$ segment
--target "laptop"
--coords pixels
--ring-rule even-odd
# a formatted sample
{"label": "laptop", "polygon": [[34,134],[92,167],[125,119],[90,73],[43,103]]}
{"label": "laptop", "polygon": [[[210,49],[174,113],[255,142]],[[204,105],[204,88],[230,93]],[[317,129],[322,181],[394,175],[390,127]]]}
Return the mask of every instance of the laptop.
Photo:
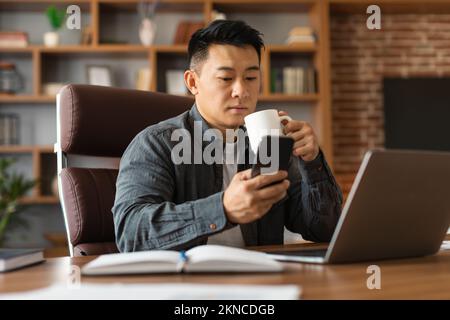
{"label": "laptop", "polygon": [[301,250],[266,252],[276,260],[328,264],[424,256],[436,253],[445,237],[450,223],[450,152],[391,150],[374,150],[366,152],[343,209],[330,243],[326,249],[305,249]]}

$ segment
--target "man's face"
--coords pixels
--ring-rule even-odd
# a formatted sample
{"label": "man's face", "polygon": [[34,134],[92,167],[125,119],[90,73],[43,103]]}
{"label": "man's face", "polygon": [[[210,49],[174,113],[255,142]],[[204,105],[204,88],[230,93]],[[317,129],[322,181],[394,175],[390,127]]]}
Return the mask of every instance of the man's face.
{"label": "man's face", "polygon": [[209,47],[208,56],[207,60],[200,63],[198,67],[199,72],[195,72],[196,92],[195,97],[198,109],[207,122],[212,126],[222,130],[229,128],[236,128],[244,123],[244,117],[249,114],[255,111],[259,91],[261,82],[261,74],[257,52],[252,46],[240,47],[229,45],[224,45],[216,44]]}

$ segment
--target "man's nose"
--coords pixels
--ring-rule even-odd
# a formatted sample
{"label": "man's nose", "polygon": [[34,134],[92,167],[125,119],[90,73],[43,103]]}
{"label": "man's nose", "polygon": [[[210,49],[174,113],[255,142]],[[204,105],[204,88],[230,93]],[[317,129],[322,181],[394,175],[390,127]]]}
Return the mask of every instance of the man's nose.
{"label": "man's nose", "polygon": [[232,91],[232,96],[233,98],[237,97],[241,98],[245,98],[249,96],[249,91],[244,81],[242,80],[236,80],[233,86]]}

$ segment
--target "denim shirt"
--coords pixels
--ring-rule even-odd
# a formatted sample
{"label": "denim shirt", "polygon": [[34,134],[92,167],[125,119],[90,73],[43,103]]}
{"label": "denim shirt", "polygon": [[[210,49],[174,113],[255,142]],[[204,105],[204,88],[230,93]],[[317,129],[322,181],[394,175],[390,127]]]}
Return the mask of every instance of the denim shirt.
{"label": "denim shirt", "polygon": [[[114,220],[117,246],[121,252],[126,252],[159,249],[170,249],[177,250],[186,249],[206,243],[209,236],[233,226],[227,219],[223,205],[223,182],[222,163],[205,164],[174,164],[171,157],[172,148],[180,141],[172,141],[171,137],[174,129],[186,129],[194,138],[194,121],[201,121],[203,134],[209,127],[194,104],[192,108],[178,116],[148,127],[136,136],[125,151],[120,163],[120,169],[116,184],[116,198],[112,209]],[[330,240],[340,215],[342,203],[342,194],[321,151],[319,155],[314,161],[306,162],[292,154],[287,175],[290,182],[286,197],[273,205],[271,209],[260,219],[251,223],[240,225],[246,246],[283,244],[284,227],[293,232],[301,234],[304,239],[319,242],[326,242]],[[245,144],[245,161],[238,165],[238,172],[252,167],[248,157],[249,145],[246,137]],[[201,143],[201,151],[211,142],[192,139],[193,143]]]}

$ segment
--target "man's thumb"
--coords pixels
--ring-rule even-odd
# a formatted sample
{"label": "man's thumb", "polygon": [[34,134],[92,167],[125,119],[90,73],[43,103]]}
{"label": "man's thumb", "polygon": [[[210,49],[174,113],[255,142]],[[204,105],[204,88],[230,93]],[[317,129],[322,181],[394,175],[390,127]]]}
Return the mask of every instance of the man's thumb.
{"label": "man's thumb", "polygon": [[247,180],[251,179],[251,170],[253,169],[249,169],[242,171],[238,173],[240,175],[238,176],[239,180]]}

